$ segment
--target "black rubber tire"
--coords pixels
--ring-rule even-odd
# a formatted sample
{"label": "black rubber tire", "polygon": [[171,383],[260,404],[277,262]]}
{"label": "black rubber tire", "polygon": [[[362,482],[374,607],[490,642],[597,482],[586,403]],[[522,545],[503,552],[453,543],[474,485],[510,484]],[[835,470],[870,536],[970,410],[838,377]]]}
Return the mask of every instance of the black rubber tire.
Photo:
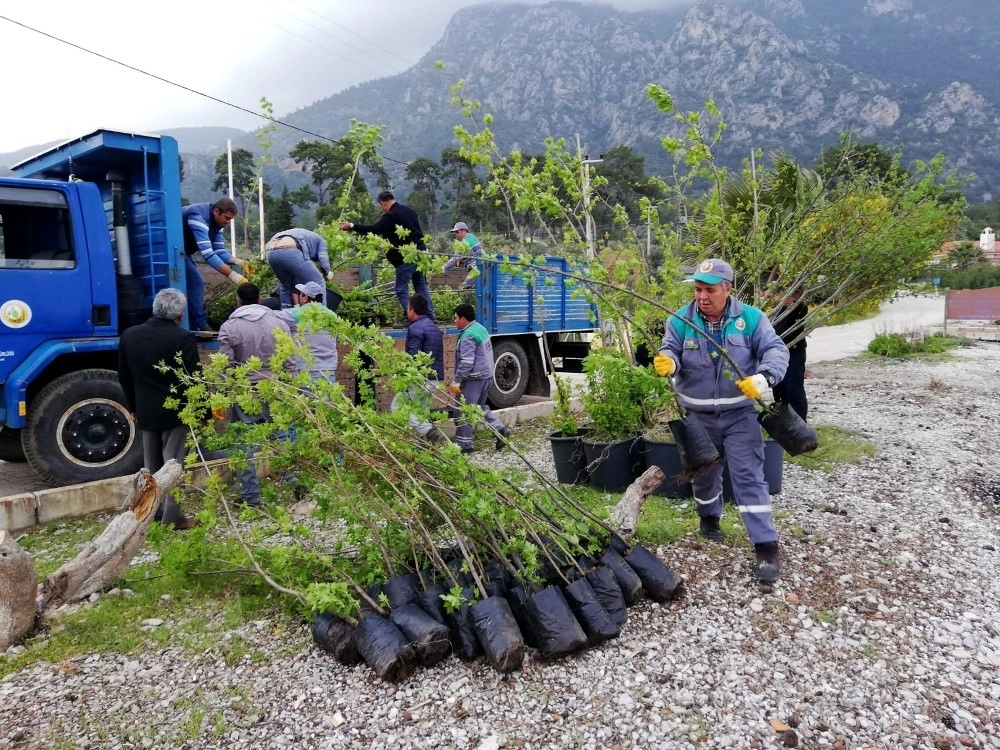
{"label": "black rubber tire", "polygon": [[126,475],[137,471],[142,463],[142,445],[137,427],[125,405],[124,394],[114,371],[101,369],[87,369],[63,375],[45,386],[31,402],[22,441],[27,460],[41,479],[54,486],[87,482]]}
{"label": "black rubber tire", "polygon": [[0,460],[12,463],[24,463],[26,459],[21,441],[21,430],[0,426]]}
{"label": "black rubber tire", "polygon": [[503,340],[496,344],[493,351],[495,363],[494,372],[494,382],[489,392],[488,401],[493,408],[505,408],[514,406],[524,393],[528,384],[529,374],[528,359],[522,344],[515,340]]}

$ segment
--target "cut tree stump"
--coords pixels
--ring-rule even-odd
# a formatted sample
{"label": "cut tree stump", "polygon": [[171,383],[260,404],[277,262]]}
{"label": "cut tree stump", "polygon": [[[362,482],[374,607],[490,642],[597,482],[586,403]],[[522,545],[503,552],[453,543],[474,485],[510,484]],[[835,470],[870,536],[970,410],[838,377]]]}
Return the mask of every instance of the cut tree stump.
{"label": "cut tree stump", "polygon": [[134,477],[130,494],[124,505],[127,509],[112,520],[100,535],[89,544],[72,560],[47,577],[39,588],[35,611],[41,614],[47,609],[85,598],[114,584],[128,568],[133,557],[144,543],[147,531],[154,519],[155,512],[165,495],[180,483],[184,470],[177,461],[171,459],[154,475],[142,468]]}
{"label": "cut tree stump", "polygon": [[0,530],[0,653],[15,644],[30,632],[33,626],[35,615],[35,599],[37,587],[37,573],[30,557],[5,530]]}
{"label": "cut tree stump", "polygon": [[622,498],[610,513],[609,525],[615,528],[625,541],[629,541],[635,533],[638,517],[646,500],[665,480],[665,475],[659,466],[651,466],[627,488]]}

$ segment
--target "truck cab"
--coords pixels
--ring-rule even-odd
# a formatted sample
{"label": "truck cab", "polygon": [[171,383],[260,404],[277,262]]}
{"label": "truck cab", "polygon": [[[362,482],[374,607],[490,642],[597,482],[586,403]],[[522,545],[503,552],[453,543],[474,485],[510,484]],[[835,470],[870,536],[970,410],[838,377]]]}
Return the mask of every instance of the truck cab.
{"label": "truck cab", "polygon": [[179,157],[174,139],[101,130],[55,147],[12,167],[16,177],[0,179],[0,460],[27,460],[42,479],[52,484],[67,484],[124,475],[141,465],[141,441],[116,377],[118,337],[122,329],[148,319],[156,292],[167,286],[184,289]]}

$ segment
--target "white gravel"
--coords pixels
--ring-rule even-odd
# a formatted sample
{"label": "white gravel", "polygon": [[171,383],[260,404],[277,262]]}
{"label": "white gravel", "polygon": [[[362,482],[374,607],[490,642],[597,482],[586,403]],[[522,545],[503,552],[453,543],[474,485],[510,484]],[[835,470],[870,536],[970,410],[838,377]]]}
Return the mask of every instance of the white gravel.
{"label": "white gravel", "polygon": [[[807,382],[813,421],[860,432],[879,447],[877,457],[827,474],[786,465],[782,495],[775,498],[782,540],[783,578],[772,590],[753,585],[745,538],[717,547],[692,539],[658,551],[685,580],[684,597],[665,606],[645,603],[631,609],[621,638],[570,658],[548,664],[529,657],[522,672],[502,677],[480,661],[470,666],[452,658],[398,686],[379,682],[366,667],[346,669],[312,646],[306,627],[266,621],[251,622],[203,654],[191,655],[177,649],[78,658],[62,664],[39,664],[0,681],[0,747],[184,748],[563,748],[763,748],[1000,748],[1000,487],[995,457],[1000,415],[1000,346],[980,345],[941,363],[834,362],[812,366],[816,377]],[[255,653],[233,659],[226,639],[244,637],[257,647]],[[549,447],[541,440],[535,449],[544,457]]]}

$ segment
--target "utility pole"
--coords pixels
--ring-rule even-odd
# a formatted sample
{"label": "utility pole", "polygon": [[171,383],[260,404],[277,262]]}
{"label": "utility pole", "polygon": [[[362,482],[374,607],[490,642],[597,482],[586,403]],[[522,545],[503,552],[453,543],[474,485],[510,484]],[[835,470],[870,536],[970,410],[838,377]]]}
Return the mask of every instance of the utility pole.
{"label": "utility pole", "polygon": [[596,256],[593,221],[590,210],[590,182],[589,165],[603,162],[603,155],[597,159],[589,159],[589,155],[583,153],[579,134],[576,134],[578,155],[581,159],[582,173],[582,194],[585,223],[585,235],[588,259],[594,259]]}

